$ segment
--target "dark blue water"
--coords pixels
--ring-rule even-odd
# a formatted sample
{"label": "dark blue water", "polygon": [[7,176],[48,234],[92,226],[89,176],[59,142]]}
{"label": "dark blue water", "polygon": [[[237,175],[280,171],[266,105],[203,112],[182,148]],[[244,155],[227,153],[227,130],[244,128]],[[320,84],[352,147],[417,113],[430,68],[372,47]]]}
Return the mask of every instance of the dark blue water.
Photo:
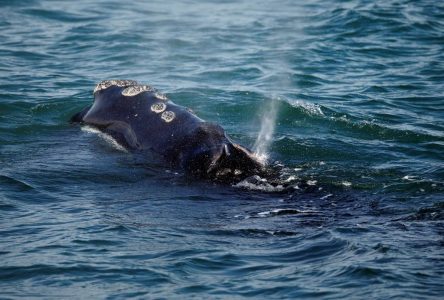
{"label": "dark blue water", "polygon": [[[1,1],[0,8],[0,298],[192,298],[380,298],[440,298],[444,293],[444,7],[441,1],[365,0],[337,1],[181,1]],[[281,167],[274,184],[258,178],[231,186],[197,180],[118,148],[89,130],[68,124],[70,116],[92,102],[92,90],[98,81],[115,78],[132,79],[154,85],[176,103],[192,108],[201,118],[221,124],[234,140],[253,147],[272,102],[278,107],[275,130],[268,151],[270,163]]]}

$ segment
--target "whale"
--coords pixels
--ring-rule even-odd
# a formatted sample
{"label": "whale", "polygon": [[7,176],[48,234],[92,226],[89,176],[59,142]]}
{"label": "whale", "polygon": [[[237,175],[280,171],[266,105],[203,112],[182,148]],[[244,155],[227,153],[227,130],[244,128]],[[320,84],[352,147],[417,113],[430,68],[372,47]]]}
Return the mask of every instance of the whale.
{"label": "whale", "polygon": [[257,158],[251,150],[232,141],[220,125],[203,120],[194,114],[189,108],[176,104],[150,85],[139,83],[133,80],[105,80],[98,83],[93,91],[94,99],[93,103],[71,117],[70,122],[91,126],[110,136],[118,143],[130,151],[146,153],[152,153],[161,158],[169,167],[183,169],[186,174],[223,181],[237,181],[261,172],[264,168],[264,164]]}

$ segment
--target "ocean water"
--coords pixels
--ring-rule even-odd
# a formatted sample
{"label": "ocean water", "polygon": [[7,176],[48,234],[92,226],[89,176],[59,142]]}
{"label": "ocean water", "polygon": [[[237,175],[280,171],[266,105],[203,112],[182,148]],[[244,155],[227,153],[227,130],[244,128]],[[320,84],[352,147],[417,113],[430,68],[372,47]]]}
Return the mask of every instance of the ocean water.
{"label": "ocean water", "polygon": [[[274,299],[316,298],[329,299],[439,299],[444,293],[444,3],[435,0],[263,1],[98,1],[0,0],[0,298],[145,299],[234,299],[251,298]],[[260,177],[229,186],[196,179],[118,147],[89,129],[68,124],[69,117],[92,102],[92,89],[102,79],[132,79],[153,85],[176,103],[192,108],[201,118],[221,124],[233,139],[268,156],[268,162],[279,169],[275,183]]]}

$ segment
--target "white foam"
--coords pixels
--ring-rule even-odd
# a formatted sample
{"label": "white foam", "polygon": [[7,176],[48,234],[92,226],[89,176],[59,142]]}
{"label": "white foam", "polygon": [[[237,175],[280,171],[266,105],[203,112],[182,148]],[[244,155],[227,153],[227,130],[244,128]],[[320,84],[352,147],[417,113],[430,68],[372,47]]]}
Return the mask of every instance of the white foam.
{"label": "white foam", "polygon": [[283,208],[279,209],[275,209],[268,211],[261,212],[257,213],[258,216],[263,217],[271,216],[284,213],[291,214],[305,214],[316,213],[319,211],[311,210],[301,210],[290,208]]}
{"label": "white foam", "polygon": [[293,175],[290,175],[286,180],[285,178],[285,182],[288,182],[286,183],[293,181],[297,179],[297,177]]}
{"label": "white foam", "polygon": [[270,184],[265,178],[261,178],[260,176],[256,175],[251,177],[250,177],[232,186],[240,188],[246,188],[250,190],[262,191],[269,192],[279,192],[284,190],[284,187],[281,185],[277,185],[275,186]]}
{"label": "white foam", "polygon": [[264,164],[268,161],[268,157],[269,157],[268,153],[253,153],[254,158],[256,158],[260,163]]}
{"label": "white foam", "polygon": [[415,176],[409,175],[407,175],[402,178],[404,180],[413,181],[417,180],[417,177]]}
{"label": "white foam", "polygon": [[318,104],[315,104],[307,102],[300,100],[288,100],[288,103],[294,107],[299,107],[301,108],[309,114],[312,115],[324,116],[324,114],[321,108]]}

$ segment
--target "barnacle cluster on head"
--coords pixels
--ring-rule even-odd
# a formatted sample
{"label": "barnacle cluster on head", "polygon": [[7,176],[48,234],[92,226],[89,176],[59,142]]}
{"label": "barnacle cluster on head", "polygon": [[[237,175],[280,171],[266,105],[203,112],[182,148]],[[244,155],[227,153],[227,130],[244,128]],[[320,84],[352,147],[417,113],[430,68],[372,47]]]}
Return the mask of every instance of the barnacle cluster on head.
{"label": "barnacle cluster on head", "polygon": [[164,96],[164,94],[157,91],[154,93],[154,95],[157,99],[166,101],[168,100],[166,96],[165,94]]}
{"label": "barnacle cluster on head", "polygon": [[141,93],[146,91],[151,92],[155,92],[156,90],[152,87],[148,85],[134,85],[126,87],[122,92],[122,95],[125,96],[135,96]]}
{"label": "barnacle cluster on head", "polygon": [[160,114],[161,112],[161,119],[166,122],[168,123],[174,120],[175,116],[175,112],[166,110],[167,106],[164,102],[158,102],[151,105],[151,111],[157,114]]}
{"label": "barnacle cluster on head", "polygon": [[151,105],[151,111],[157,114],[161,114],[160,116],[162,120],[168,123],[175,119],[175,113],[171,111],[167,111],[167,104],[163,101],[167,101],[168,99],[165,95],[159,92],[154,88],[148,85],[140,84],[136,81],[132,80],[104,80],[97,84],[94,90],[94,94],[99,91],[104,90],[112,86],[122,87],[124,88],[121,92],[122,95],[126,97],[132,97],[144,92],[152,92],[155,98],[162,101],[161,102],[157,102]]}
{"label": "barnacle cluster on head", "polygon": [[97,84],[95,88],[93,93],[95,94],[98,91],[106,89],[112,86],[125,87],[129,86],[133,86],[138,85],[137,81],[131,80],[104,80]]}
{"label": "barnacle cluster on head", "polygon": [[164,121],[168,123],[174,120],[175,117],[175,113],[172,111],[164,111],[161,116],[161,117]]}
{"label": "barnacle cluster on head", "polygon": [[151,105],[151,111],[157,114],[160,114],[161,112],[161,119],[167,123],[168,123],[174,120],[176,116],[174,112],[172,111],[166,110],[167,108],[167,104],[163,102],[157,102]]}
{"label": "barnacle cluster on head", "polygon": [[155,93],[153,94],[157,99],[166,101],[167,97],[163,94],[159,92],[154,88],[149,85],[140,84],[136,81],[132,80],[104,80],[97,84],[94,90],[94,94],[99,91],[104,90],[112,86],[122,87],[126,88],[121,92],[123,96],[135,96],[141,93],[146,91]]}
{"label": "barnacle cluster on head", "polygon": [[151,105],[151,111],[155,112],[156,113],[160,113],[166,110],[166,104],[162,102],[158,102]]}

